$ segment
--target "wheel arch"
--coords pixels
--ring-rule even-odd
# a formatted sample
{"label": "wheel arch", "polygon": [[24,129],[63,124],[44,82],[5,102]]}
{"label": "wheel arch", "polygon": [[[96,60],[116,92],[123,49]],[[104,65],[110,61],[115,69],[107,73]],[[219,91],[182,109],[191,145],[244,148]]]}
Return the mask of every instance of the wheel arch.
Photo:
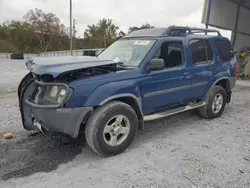
{"label": "wheel arch", "polygon": [[227,102],[230,102],[231,98],[231,82],[229,78],[227,77],[220,77],[222,78],[218,78],[212,85],[209,89],[204,98],[206,98],[209,94],[214,86],[220,86],[224,88],[227,94]]}
{"label": "wheel arch", "polygon": [[18,86],[17,92],[18,96],[19,101],[20,100],[21,94],[23,90],[23,86],[24,88],[27,83],[28,82],[33,79],[33,76],[31,72],[28,73],[23,77]]}
{"label": "wheel arch", "polygon": [[139,129],[142,130],[144,129],[143,119],[143,115],[141,105],[141,98],[136,96],[132,94],[127,93],[129,94],[120,94],[109,97],[101,102],[99,105],[104,105],[109,102],[114,101],[119,101],[127,104],[131,106],[135,111],[138,117],[139,125]]}
{"label": "wheel arch", "polygon": [[224,78],[217,80],[215,83],[215,85],[218,85],[223,87],[226,91],[227,92],[231,91],[230,79],[228,78]]}

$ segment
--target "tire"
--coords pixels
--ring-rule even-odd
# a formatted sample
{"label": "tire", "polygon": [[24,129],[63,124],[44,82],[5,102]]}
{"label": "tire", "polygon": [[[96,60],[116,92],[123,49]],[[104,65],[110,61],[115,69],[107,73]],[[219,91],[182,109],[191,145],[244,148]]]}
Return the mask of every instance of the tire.
{"label": "tire", "polygon": [[[103,156],[111,156],[119,154],[125,151],[129,147],[133,140],[137,131],[138,127],[138,119],[137,115],[132,107],[124,103],[117,101],[113,101],[108,103],[103,106],[98,107],[93,113],[87,122],[85,130],[85,135],[87,142],[92,149],[97,153]],[[125,127],[127,133],[118,135],[117,138],[117,143],[120,139],[121,142],[117,145],[113,145],[113,141],[115,136],[110,135],[117,135],[121,130],[117,130],[122,127],[123,131]],[[122,119],[120,125],[114,122],[119,122],[119,118]],[[108,132],[111,129],[110,133],[104,133],[104,131]],[[110,125],[115,126],[115,128],[111,127]]]}
{"label": "tire", "polygon": [[[201,117],[208,119],[212,119],[217,118],[221,116],[225,108],[227,96],[225,89],[223,87],[216,85],[211,89],[211,90],[208,95],[207,95],[205,99],[206,105],[202,107],[198,110],[198,114],[199,113]],[[222,102],[221,107],[216,110],[213,110],[213,102],[216,96],[218,99],[218,96],[222,96],[223,98],[221,102]]]}

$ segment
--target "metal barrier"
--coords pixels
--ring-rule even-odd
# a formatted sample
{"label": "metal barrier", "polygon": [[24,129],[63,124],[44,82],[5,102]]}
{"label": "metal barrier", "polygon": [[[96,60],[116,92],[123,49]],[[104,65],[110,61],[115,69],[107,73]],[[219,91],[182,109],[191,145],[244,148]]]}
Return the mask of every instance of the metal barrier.
{"label": "metal barrier", "polygon": [[[46,52],[38,54],[30,54],[24,53],[24,59],[28,59],[33,57],[42,56],[69,56],[71,55],[70,50],[66,50],[68,51],[54,51]],[[95,49],[87,49],[73,50],[72,53],[73,56],[84,56],[82,55],[89,56],[94,56],[98,53],[104,49],[102,48],[99,48]],[[13,53],[0,53],[0,59],[11,59],[11,54]]]}
{"label": "metal barrier", "polygon": [[[103,50],[103,48],[99,48],[95,49],[87,49],[73,50],[72,53],[73,53],[72,55],[77,56],[81,56],[85,55],[89,56],[93,56],[98,52]],[[72,54],[70,54],[70,50],[66,50],[68,51],[53,51],[41,53],[39,56],[68,56]]]}
{"label": "metal barrier", "polygon": [[[13,53],[0,53],[0,59],[11,59],[11,54]],[[24,54],[24,59],[27,59],[38,56],[37,54]]]}

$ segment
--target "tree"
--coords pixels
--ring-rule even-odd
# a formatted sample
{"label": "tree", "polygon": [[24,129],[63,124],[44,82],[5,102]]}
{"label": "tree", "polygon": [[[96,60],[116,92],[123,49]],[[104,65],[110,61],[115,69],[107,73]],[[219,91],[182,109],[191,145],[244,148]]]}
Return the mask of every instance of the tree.
{"label": "tree", "polygon": [[[69,50],[69,28],[65,27],[65,25],[61,24],[59,18],[55,14],[51,13],[46,13],[39,9],[33,9],[35,10],[30,10],[24,15],[23,20],[7,21],[0,25],[0,52],[6,52],[11,53],[15,52],[28,53],[41,53],[46,51]],[[114,42],[117,38],[125,35],[125,33],[121,31],[119,33],[119,28],[115,25],[111,19],[101,19],[96,24],[88,25],[88,26],[84,33],[84,38],[74,37],[74,43],[73,41],[74,48],[78,49],[89,48],[102,48],[108,46]]]}
{"label": "tree", "polygon": [[18,50],[18,52],[21,52],[26,53],[33,50],[31,49],[32,47],[34,51],[39,51],[39,46],[37,45],[39,41],[37,40],[34,29],[33,29],[32,25],[29,24],[25,22],[16,21],[12,21],[9,25],[11,38],[12,42],[15,43],[16,47]]}
{"label": "tree", "polygon": [[87,28],[84,33],[84,43],[90,48],[102,48],[108,46],[114,42],[116,40],[118,32],[119,27],[115,25],[111,19],[102,19],[96,24],[88,25]]}
{"label": "tree", "polygon": [[150,28],[154,28],[154,26],[149,25],[151,24],[145,23],[147,24],[143,24],[143,25],[139,27],[135,26],[129,27],[128,32],[129,33],[133,31],[143,29]]}
{"label": "tree", "polygon": [[38,41],[33,39],[35,39],[35,33],[32,26],[29,24],[25,22],[17,21],[9,21],[11,22],[7,22],[0,27],[0,39],[1,43],[3,46],[1,47],[1,51],[10,52],[8,51],[17,52],[21,52],[26,53],[32,51],[36,51],[36,47],[31,48],[32,44],[36,44]]}
{"label": "tree", "polygon": [[55,14],[51,13],[45,13],[39,9],[35,9],[27,12],[22,21],[7,21],[0,26],[0,52],[11,52],[34,53],[40,53],[46,51],[65,50],[69,50],[69,35],[68,28],[61,24],[59,18]]}
{"label": "tree", "polygon": [[[59,50],[64,42],[60,43],[60,39],[59,41],[60,36],[64,36],[68,35],[66,33],[65,26],[61,24],[59,18],[54,14],[50,12],[51,13],[46,13],[41,10],[36,8],[36,9],[28,11],[26,15],[24,17],[25,21],[33,26],[36,35],[39,41],[40,46],[40,50],[42,51],[53,50],[51,49]],[[64,39],[65,41],[65,36]]]}

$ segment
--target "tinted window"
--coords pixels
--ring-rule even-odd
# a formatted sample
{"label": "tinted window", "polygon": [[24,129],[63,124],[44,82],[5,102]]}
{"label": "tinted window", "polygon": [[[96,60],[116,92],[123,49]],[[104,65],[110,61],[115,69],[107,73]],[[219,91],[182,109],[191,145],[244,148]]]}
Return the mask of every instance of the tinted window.
{"label": "tinted window", "polygon": [[191,50],[193,63],[195,64],[200,63],[205,63],[212,62],[213,60],[213,52],[211,47],[208,41],[206,40],[201,40],[203,39],[197,40],[199,39],[193,39],[195,40],[190,40],[189,45],[189,46]]}
{"label": "tinted window", "polygon": [[164,42],[161,46],[161,47],[156,53],[154,56],[154,58],[159,59],[157,58],[163,59],[165,63],[165,67],[167,68],[174,67],[182,65],[184,61],[183,60],[183,47],[182,42],[176,41],[172,41],[168,42]]}
{"label": "tinted window", "polygon": [[216,40],[215,42],[217,49],[218,49],[221,60],[226,61],[230,61],[231,59],[231,53],[232,47],[230,42],[226,40]]}
{"label": "tinted window", "polygon": [[206,49],[204,44],[203,40],[190,40],[189,45],[192,55],[192,59],[194,64],[201,63],[206,63],[207,61]]}
{"label": "tinted window", "polygon": [[204,40],[204,44],[206,49],[207,54],[207,58],[208,62],[212,62],[213,60],[213,52],[211,47],[208,41],[206,40]]}
{"label": "tinted window", "polygon": [[181,42],[170,42],[168,48],[168,52],[167,67],[174,67],[179,66],[183,64],[183,46]]}
{"label": "tinted window", "polygon": [[182,44],[179,42],[170,42],[168,48],[168,53],[171,53],[172,50],[175,50],[182,51]]}

